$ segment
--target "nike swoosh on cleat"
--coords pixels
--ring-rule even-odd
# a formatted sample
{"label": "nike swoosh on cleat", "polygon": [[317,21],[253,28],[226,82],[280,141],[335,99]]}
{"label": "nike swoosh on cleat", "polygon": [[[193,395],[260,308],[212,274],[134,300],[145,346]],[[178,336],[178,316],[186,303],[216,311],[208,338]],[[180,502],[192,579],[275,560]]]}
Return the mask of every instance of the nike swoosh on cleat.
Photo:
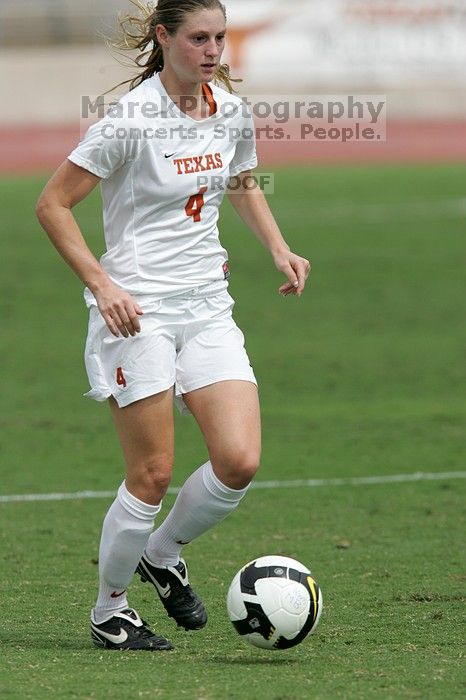
{"label": "nike swoosh on cleat", "polygon": [[109,641],[116,644],[122,644],[127,641],[128,637],[127,632],[123,629],[121,629],[119,635],[116,635],[108,633],[96,628],[97,634],[104,637]]}
{"label": "nike swoosh on cleat", "polygon": [[113,598],[117,598],[123,595],[126,591],[126,589],[120,593],[115,592],[117,591],[112,592],[111,597]]}
{"label": "nike swoosh on cleat", "polygon": [[171,590],[170,583],[165,586],[161,586],[154,577],[153,582],[159,593],[162,598],[167,598],[170,596]]}

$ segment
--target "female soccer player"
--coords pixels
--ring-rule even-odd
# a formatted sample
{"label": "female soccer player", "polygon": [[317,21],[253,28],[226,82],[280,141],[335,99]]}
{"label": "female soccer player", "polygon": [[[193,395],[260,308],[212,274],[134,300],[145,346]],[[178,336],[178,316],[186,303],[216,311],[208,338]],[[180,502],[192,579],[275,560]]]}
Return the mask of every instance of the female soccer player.
{"label": "female soccer player", "polygon": [[[37,204],[38,219],[57,249],[86,286],[85,297],[91,312],[85,358],[91,389],[88,396],[102,402],[108,398],[126,462],[126,477],[104,520],[99,555],[99,594],[91,615],[91,634],[95,645],[113,649],[171,650],[171,642],[153,633],[129,605],[125,594],[135,572],[153,585],[168,614],[186,629],[200,629],[208,621],[204,605],[188,583],[186,563],[180,557],[182,547],[221,521],[239,505],[260,463],[260,416],[257,386],[244,346],[244,337],[232,318],[233,301],[227,290],[227,255],[219,241],[217,221],[225,188],[235,209],[271,254],[275,265],[288,279],[278,290],[284,295],[301,295],[311,267],[307,260],[289,251],[259,187],[251,188],[252,170],[257,164],[251,115],[232,92],[228,66],[220,63],[225,43],[226,12],[219,0],[160,0],[154,11],[137,2],[142,16],[122,19],[122,46],[150,50],[138,60],[145,70],[131,82],[131,90],[108,115],[94,126],[49,181]],[[187,479],[164,523],[153,532],[154,521],[171,478],[174,446],[173,399],[180,409],[193,414],[204,436],[210,459]],[[100,182],[102,190],[106,252],[98,263],[88,248],[71,211]]]}

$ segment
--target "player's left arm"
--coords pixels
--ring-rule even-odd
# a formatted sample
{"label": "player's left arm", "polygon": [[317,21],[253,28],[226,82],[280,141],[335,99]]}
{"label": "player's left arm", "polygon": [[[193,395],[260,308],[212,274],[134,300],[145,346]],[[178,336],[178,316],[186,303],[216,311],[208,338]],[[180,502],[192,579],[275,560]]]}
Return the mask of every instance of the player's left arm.
{"label": "player's left arm", "polygon": [[277,268],[287,276],[288,282],[280,286],[279,293],[285,296],[291,294],[301,296],[312,267],[308,260],[292,252],[284,239],[259,185],[254,185],[254,177],[252,171],[245,171],[239,175],[231,178],[228,193],[229,200],[243,221],[270,252]]}

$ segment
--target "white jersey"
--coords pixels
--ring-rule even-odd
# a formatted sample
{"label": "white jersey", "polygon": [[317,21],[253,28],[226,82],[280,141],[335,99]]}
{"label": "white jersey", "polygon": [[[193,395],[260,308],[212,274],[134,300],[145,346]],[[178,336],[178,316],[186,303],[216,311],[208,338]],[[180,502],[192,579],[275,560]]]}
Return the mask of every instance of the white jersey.
{"label": "white jersey", "polygon": [[[170,297],[200,286],[227,279],[227,253],[220,243],[217,225],[220,207],[229,177],[257,166],[253,121],[250,113],[241,99],[212,84],[204,85],[203,90],[211,109],[211,116],[203,121],[196,121],[180,111],[167,94],[157,73],[123,97],[104,119],[90,127],[82,141],[69,156],[69,160],[101,178],[106,251],[101,260],[102,266],[117,285],[138,298],[139,302]],[[96,303],[93,296],[87,288],[85,294],[88,306]]]}

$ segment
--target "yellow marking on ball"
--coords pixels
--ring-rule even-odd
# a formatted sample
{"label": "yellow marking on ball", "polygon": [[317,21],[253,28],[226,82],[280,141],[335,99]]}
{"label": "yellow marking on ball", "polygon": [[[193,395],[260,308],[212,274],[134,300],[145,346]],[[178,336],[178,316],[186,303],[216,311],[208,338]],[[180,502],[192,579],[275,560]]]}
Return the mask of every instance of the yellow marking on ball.
{"label": "yellow marking on ball", "polygon": [[307,578],[308,585],[312,595],[314,606],[314,619],[316,618],[318,605],[316,589],[316,582],[311,578],[313,577],[309,576]]}

